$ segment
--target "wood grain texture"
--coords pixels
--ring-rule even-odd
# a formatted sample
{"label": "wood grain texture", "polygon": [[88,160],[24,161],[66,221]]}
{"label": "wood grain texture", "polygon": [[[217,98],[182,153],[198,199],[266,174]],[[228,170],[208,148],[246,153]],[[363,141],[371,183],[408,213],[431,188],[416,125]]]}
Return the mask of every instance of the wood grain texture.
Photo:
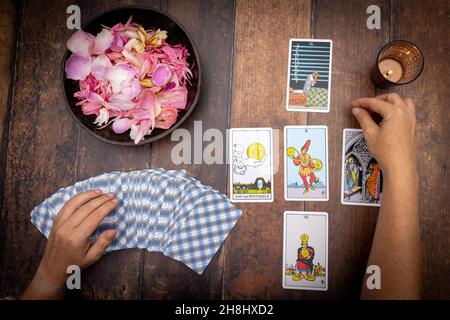
{"label": "wood grain texture", "polygon": [[[351,114],[349,106],[352,100],[364,96],[374,96],[376,91],[369,77],[369,71],[374,64],[378,50],[389,40],[389,1],[375,1],[369,0],[339,1],[317,0],[314,7],[313,18],[313,37],[320,39],[333,39],[333,58],[331,90],[331,105],[329,114],[308,113],[308,125],[324,125],[328,126],[329,176],[330,198],[328,202],[307,202],[305,208],[309,211],[326,211],[329,215],[329,285],[326,293],[308,291],[304,293],[304,298],[313,298],[317,299],[328,298],[359,298],[364,273],[371,245],[379,208],[342,205],[340,201],[341,188],[342,152],[343,128],[359,128],[357,121]],[[367,7],[372,4],[380,6],[382,19],[381,30],[369,30],[366,26],[366,19],[370,16],[366,12]]]}
{"label": "wood grain texture", "polygon": [[[210,143],[195,139],[194,121],[198,121],[195,128],[202,127],[200,135],[209,129],[219,129],[225,137],[225,131],[228,127],[230,114],[230,108],[232,57],[234,26],[234,1],[196,1],[171,1],[163,2],[163,9],[177,18],[185,26],[192,37],[199,51],[202,74],[202,83],[200,99],[198,104],[188,120],[181,127],[191,132],[192,160],[194,160],[194,149],[202,150]],[[220,248],[204,273],[200,276],[180,263],[166,257],[158,253],[145,253],[145,257],[143,277],[143,299],[154,299],[158,298],[171,299],[181,298],[188,299],[221,299],[222,287],[223,253]],[[171,160],[171,150],[176,143],[167,138],[152,144],[152,157],[151,164],[153,168],[163,167],[167,169],[183,167],[191,175],[207,185],[211,185],[225,194],[227,169],[226,164],[191,164],[175,165]]]}
{"label": "wood grain texture", "polygon": [[450,58],[450,36],[449,32],[450,10],[450,2],[445,0],[437,1],[401,1],[393,0],[392,5],[392,18],[391,35],[392,39],[402,39],[411,41],[419,47],[424,54],[425,66],[423,72],[417,80],[410,84],[392,89],[401,95],[412,97],[416,104],[419,182],[420,218],[423,246],[424,267],[423,280],[423,293],[425,299],[450,299],[450,259],[449,255],[450,241],[450,213],[448,197],[449,190],[448,177],[450,136],[449,135],[449,116],[450,92],[448,88],[450,81],[450,75],[448,69]]}
{"label": "wood grain texture", "polygon": [[33,275],[41,256],[45,238],[31,225],[29,214],[32,208],[60,187],[72,184],[76,177],[77,140],[79,129],[66,109],[61,90],[59,74],[67,33],[65,26],[65,5],[62,1],[49,7],[47,1],[31,1],[23,4],[20,9],[20,36],[18,40],[16,73],[11,104],[11,121],[6,163],[7,168],[4,179],[4,193],[2,219],[2,229],[0,233],[0,296],[16,296],[20,295]]}
{"label": "wood grain texture", "polygon": [[[274,150],[279,150],[279,154],[283,155],[283,126],[289,124],[306,124],[306,113],[285,111],[285,100],[289,38],[301,37],[308,38],[310,33],[311,6],[310,1],[274,1],[238,0],[236,4],[235,49],[233,80],[232,113],[231,127],[271,127],[279,130],[279,136],[274,135]],[[303,203],[285,203],[283,193],[283,169],[280,163],[277,174],[274,167],[274,181],[275,199],[274,203],[256,204],[247,204],[243,203],[238,205],[243,211],[243,215],[225,242],[225,262],[223,296],[227,299],[241,299],[300,298],[302,293],[294,290],[284,290],[281,285],[282,265],[282,254],[283,214],[284,210],[303,210]],[[282,155],[273,161],[282,160]]]}
{"label": "wood grain texture", "polygon": [[0,73],[1,77],[0,88],[0,136],[1,146],[0,169],[2,173],[0,180],[2,182],[0,188],[0,202],[3,191],[3,174],[5,166],[5,159],[8,137],[10,114],[9,112],[10,108],[9,100],[11,97],[13,87],[12,83],[14,75],[16,39],[16,23],[17,21],[16,16],[17,10],[16,3],[12,0],[7,0],[2,2],[2,9],[0,12],[0,43],[3,43],[0,47]]}

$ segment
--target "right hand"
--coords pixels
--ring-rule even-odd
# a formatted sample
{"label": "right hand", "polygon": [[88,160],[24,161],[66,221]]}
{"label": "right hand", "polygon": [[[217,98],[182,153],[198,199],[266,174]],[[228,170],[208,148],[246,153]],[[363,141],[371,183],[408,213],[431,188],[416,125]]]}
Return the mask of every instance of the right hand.
{"label": "right hand", "polygon": [[102,194],[102,190],[91,190],[74,195],[61,209],[54,222],[39,266],[35,276],[23,297],[25,299],[53,299],[62,298],[67,277],[67,266],[76,265],[82,269],[99,260],[116,235],[116,230],[107,230],[101,233],[96,241],[92,242],[89,238],[103,220],[120,202],[111,194]]}
{"label": "right hand", "polygon": [[[409,167],[415,170],[416,162],[416,126],[415,107],[411,98],[404,99],[395,93],[390,93],[371,98],[361,98],[351,102],[352,112],[358,121],[363,131],[369,150],[377,160],[384,173],[388,174],[392,172],[401,172]],[[379,126],[375,123],[369,112],[374,112],[379,114],[383,119]]]}

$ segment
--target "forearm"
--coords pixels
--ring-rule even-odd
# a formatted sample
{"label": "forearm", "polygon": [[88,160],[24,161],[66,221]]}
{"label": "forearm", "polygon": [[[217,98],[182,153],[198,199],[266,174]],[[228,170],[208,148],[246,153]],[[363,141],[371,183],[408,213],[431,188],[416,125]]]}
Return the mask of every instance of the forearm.
{"label": "forearm", "polygon": [[33,279],[28,287],[23,294],[21,298],[23,300],[59,300],[64,298],[65,288],[65,282],[62,278],[57,280],[48,278],[48,273],[42,271],[41,267],[39,267]]}
{"label": "forearm", "polygon": [[379,265],[381,272],[381,290],[368,290],[364,280],[362,291],[362,298],[385,299],[419,299],[421,288],[422,259],[418,211],[418,180],[415,166],[411,165],[410,167],[403,167],[393,172],[384,172],[383,197],[368,265]]}

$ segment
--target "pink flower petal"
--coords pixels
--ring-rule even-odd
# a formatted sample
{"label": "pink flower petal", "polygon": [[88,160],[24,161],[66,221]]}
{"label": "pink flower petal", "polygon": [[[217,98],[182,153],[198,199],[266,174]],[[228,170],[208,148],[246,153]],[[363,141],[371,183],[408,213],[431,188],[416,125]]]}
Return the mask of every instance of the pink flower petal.
{"label": "pink flower petal", "polygon": [[116,119],[113,124],[112,127],[113,131],[116,133],[120,134],[130,129],[133,124],[133,121],[127,118],[122,118],[120,119]]}
{"label": "pink flower petal", "polygon": [[168,83],[172,75],[172,73],[167,65],[162,64],[158,64],[152,74],[152,82],[157,86],[162,86]]}
{"label": "pink flower petal", "polygon": [[102,53],[95,58],[93,59],[92,66],[92,75],[98,80],[104,80],[107,72],[110,67],[112,67],[111,61],[109,59],[106,55]]}
{"label": "pink flower petal", "polygon": [[127,84],[129,85],[122,85],[122,88],[121,95],[124,99],[131,100],[138,96],[141,91],[141,86],[139,80],[135,78],[134,78]]}
{"label": "pink flower petal", "polygon": [[144,120],[140,122],[140,124],[135,129],[134,134],[134,139],[130,131],[130,137],[134,140],[135,144],[138,144],[142,138],[146,135],[150,134],[152,130],[151,128],[152,126],[152,122],[149,120]]}
{"label": "pink flower petal", "polygon": [[110,99],[109,106],[113,109],[117,109],[125,111],[128,110],[134,109],[136,106],[136,104],[130,101],[119,96],[114,96]]}
{"label": "pink flower petal", "polygon": [[81,30],[79,30],[74,33],[66,43],[67,47],[72,53],[76,53],[89,54],[93,47],[95,42],[95,37],[92,35]]}
{"label": "pink flower petal", "polygon": [[100,105],[100,106],[104,104],[104,100],[103,97],[98,94],[94,92],[90,92],[86,97],[86,99],[88,102]]}
{"label": "pink flower petal", "polygon": [[161,105],[163,107],[173,107],[179,109],[185,109],[187,101],[187,89],[184,87],[177,87],[167,91],[162,91],[159,96]]}
{"label": "pink flower petal", "polygon": [[158,117],[156,117],[156,121],[155,126],[157,128],[165,129],[169,129],[172,125],[176,123],[177,119],[178,111],[176,108],[166,107],[168,108],[162,108],[160,113]]}
{"label": "pink flower petal", "polygon": [[124,44],[122,38],[119,34],[116,34],[114,37],[113,41],[110,47],[112,51],[119,51],[119,52],[123,50]]}
{"label": "pink flower petal", "polygon": [[116,65],[108,69],[105,76],[105,79],[110,81],[111,86],[114,93],[119,93],[122,89],[122,85],[125,81],[125,85],[129,84],[129,83],[136,73],[135,69],[128,65],[120,64],[121,65]]}
{"label": "pink flower petal", "polygon": [[100,54],[105,52],[111,45],[113,43],[114,37],[110,30],[104,28],[100,33],[98,33],[95,39],[94,45],[91,51],[92,54]]}
{"label": "pink flower petal", "polygon": [[66,62],[65,69],[66,75],[68,79],[79,80],[85,80],[90,73],[92,67],[91,56],[78,53],[74,53],[68,58]]}

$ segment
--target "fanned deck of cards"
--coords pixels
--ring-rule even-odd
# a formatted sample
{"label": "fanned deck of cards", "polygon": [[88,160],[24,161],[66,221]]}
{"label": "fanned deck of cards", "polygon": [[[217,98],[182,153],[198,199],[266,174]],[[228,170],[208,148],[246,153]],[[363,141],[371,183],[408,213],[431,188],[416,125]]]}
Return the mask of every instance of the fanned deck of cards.
{"label": "fanned deck of cards", "polygon": [[31,213],[31,222],[48,238],[54,220],[61,208],[70,198],[78,193],[93,189],[100,189],[105,193],[113,192],[120,202],[119,206],[107,216],[91,237],[95,239],[103,230],[114,229],[118,232],[112,244],[108,247],[107,252],[128,248],[138,248],[161,252],[165,255],[181,262],[199,274],[203,272],[241,215],[241,210],[232,205],[226,196],[209,186],[204,185],[196,179],[188,176],[185,170],[150,169],[130,172],[115,172],[107,173],[78,182],[71,186],[60,189],[33,209]]}

